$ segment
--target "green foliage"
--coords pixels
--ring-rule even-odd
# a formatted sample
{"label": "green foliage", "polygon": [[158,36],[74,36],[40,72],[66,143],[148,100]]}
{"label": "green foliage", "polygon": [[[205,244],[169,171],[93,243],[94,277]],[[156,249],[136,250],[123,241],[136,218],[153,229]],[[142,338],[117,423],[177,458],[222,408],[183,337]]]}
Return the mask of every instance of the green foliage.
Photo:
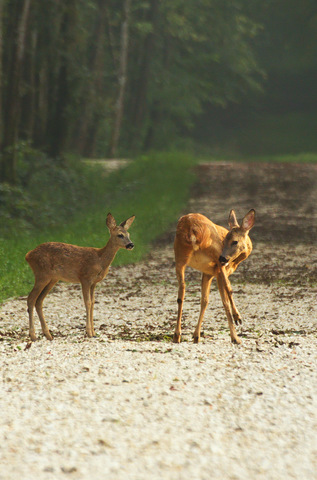
{"label": "green foliage", "polygon": [[27,231],[29,230],[29,223],[27,219],[31,214],[33,206],[30,197],[25,193],[21,187],[14,186],[4,183],[0,183],[0,202],[1,232],[3,234],[9,234],[17,228],[22,228]]}
{"label": "green foliage", "polygon": [[[141,38],[132,23],[134,42],[140,47],[131,53],[131,59],[134,64],[138,63],[140,50],[147,61],[147,67],[144,72],[131,68],[130,77],[131,89],[127,98],[128,108],[126,129],[123,133],[124,140],[129,146],[131,136],[139,148],[150,147],[160,149],[162,144],[170,146],[182,136],[188,136],[206,105],[225,105],[230,101],[238,102],[250,91],[259,90],[261,72],[255,59],[252,44],[259,31],[259,26],[248,15],[243,1],[187,0],[161,1],[153,22],[153,34]],[[142,83],[142,91],[138,92],[137,85]]]}
{"label": "green foliage", "polygon": [[30,234],[37,230],[57,227],[86,206],[87,197],[92,194],[92,181],[91,168],[75,160],[69,159],[61,164],[50,159],[42,153],[32,149],[27,145],[19,144],[18,169],[17,185],[13,186],[5,183],[0,183],[0,215],[4,220],[0,226],[0,237],[9,237],[17,227],[23,228],[25,234]]}

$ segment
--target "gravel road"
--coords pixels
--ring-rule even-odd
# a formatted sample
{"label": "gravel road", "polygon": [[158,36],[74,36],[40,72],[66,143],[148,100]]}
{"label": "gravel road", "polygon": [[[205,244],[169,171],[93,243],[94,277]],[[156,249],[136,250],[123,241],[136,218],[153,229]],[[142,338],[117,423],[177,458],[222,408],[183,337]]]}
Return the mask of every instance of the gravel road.
{"label": "gravel road", "polygon": [[232,345],[220,296],[213,285],[203,328],[204,336],[199,346],[192,343],[192,336],[199,310],[200,274],[192,270],[187,273],[187,292],[184,306],[183,341],[179,346],[171,343],[176,317],[177,284],[174,272],[172,242],[174,227],[154,246],[151,254],[143,263],[112,269],[96,291],[95,321],[96,339],[84,338],[84,307],[79,286],[58,284],[45,301],[45,314],[54,339],[51,343],[42,337],[38,321],[39,342],[29,343],[26,298],[11,299],[0,307],[0,332],[1,372],[0,395],[0,480],[106,479],[111,480],[200,480],[289,479],[312,480],[317,478],[317,388],[316,365],[317,322],[316,307],[317,279],[317,249],[316,244],[317,190],[316,165],[203,164],[197,169],[198,179],[189,205],[183,212],[198,211],[225,227],[229,209],[234,207],[239,219],[251,208],[257,209],[257,223],[251,233],[254,246],[253,253],[231,278],[236,303],[245,323],[238,330],[243,342],[241,346]]}

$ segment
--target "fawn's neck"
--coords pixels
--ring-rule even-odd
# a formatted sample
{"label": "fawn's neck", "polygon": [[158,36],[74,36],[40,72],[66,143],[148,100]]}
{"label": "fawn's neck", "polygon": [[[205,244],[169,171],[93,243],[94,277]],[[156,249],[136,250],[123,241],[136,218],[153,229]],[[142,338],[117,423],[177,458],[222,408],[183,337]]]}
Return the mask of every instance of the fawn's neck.
{"label": "fawn's neck", "polygon": [[102,265],[104,268],[108,268],[111,264],[114,259],[116,254],[119,249],[119,247],[115,244],[111,238],[110,238],[105,247],[104,247],[99,250],[99,253]]}

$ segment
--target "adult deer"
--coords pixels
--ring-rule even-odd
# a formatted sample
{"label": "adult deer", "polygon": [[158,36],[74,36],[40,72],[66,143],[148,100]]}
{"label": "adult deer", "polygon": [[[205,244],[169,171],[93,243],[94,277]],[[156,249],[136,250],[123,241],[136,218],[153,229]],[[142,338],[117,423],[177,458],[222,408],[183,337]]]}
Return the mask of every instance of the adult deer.
{"label": "adult deer", "polygon": [[36,340],[33,317],[34,305],[40,320],[42,329],[46,339],[53,340],[45,320],[42,309],[43,302],[46,296],[56,283],[60,280],[73,283],[81,283],[84,302],[86,309],[86,332],[88,337],[93,337],[95,334],[93,320],[93,313],[95,298],[95,288],[97,283],[104,279],[117,252],[121,248],[132,250],[134,246],[130,239],[128,231],[136,216],[132,216],[118,226],[110,212],[107,216],[106,224],[110,233],[110,238],[104,248],[82,247],[63,243],[49,242],[38,245],[35,249],[26,254],[26,259],[33,271],[35,278],[35,284],[27,299],[29,319],[29,334],[32,341]]}
{"label": "adult deer", "polygon": [[205,311],[209,302],[209,293],[212,280],[216,277],[219,290],[228,320],[230,331],[231,341],[240,345],[241,341],[236,332],[234,322],[238,324],[243,322],[233,300],[231,285],[228,277],[235,271],[239,264],[249,256],[252,250],[252,243],[248,233],[255,223],[255,210],[251,209],[245,216],[240,226],[237,221],[234,210],[230,211],[228,222],[230,227],[230,231],[223,227],[215,224],[202,214],[189,214],[182,217],[178,221],[174,245],[176,268],[178,283],[178,312],[177,323],[173,339],[173,343],[179,343],[181,339],[181,321],[185,291],[185,268],[189,266],[202,272],[201,305],[198,323],[194,332],[194,342],[198,343],[200,339],[200,333]]}

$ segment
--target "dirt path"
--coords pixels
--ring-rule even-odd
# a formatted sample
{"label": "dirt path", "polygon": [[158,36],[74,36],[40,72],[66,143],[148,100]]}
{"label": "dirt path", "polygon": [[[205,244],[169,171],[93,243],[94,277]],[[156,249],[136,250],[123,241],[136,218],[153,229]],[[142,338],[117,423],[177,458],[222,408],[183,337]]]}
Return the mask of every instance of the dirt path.
{"label": "dirt path", "polygon": [[84,308],[79,287],[60,285],[47,297],[45,313],[54,338],[53,343],[42,339],[29,348],[25,298],[8,301],[0,310],[1,367],[0,404],[2,414],[0,420],[0,479],[128,479],[181,479],[315,479],[317,468],[316,418],[317,406],[316,354],[317,334],[316,296],[317,290],[317,169],[315,165],[262,165],[222,163],[201,165],[197,171],[199,178],[186,212],[199,211],[225,227],[230,208],[235,207],[239,219],[252,207],[257,210],[257,222],[251,234],[254,245],[253,253],[231,278],[236,302],[245,322],[239,332],[243,341],[242,347],[232,346],[225,316],[216,287],[212,287],[210,306],[205,316],[204,337],[200,345],[193,345],[191,336],[198,318],[199,306],[200,274],[188,270],[183,329],[183,344],[171,344],[176,315],[176,281],[174,272],[172,247],[173,229],[158,241],[150,257],[142,264],[113,269],[97,291],[95,322],[98,337],[91,340],[84,339]]}

